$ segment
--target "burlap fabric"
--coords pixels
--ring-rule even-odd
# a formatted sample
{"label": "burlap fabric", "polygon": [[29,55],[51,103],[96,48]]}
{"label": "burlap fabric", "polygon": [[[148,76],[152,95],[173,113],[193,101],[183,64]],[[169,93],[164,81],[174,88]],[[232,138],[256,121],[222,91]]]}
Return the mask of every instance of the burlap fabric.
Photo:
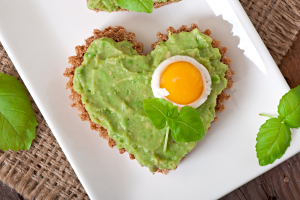
{"label": "burlap fabric", "polygon": [[[34,102],[32,100],[32,105],[35,112],[38,123],[36,139],[33,142],[32,146],[29,151],[20,151],[16,152],[10,151],[0,151],[0,179],[26,198],[39,200],[64,199],[89,199],[85,191],[69,163]],[[279,64],[289,49],[295,39],[300,27],[300,0],[240,0],[255,27],[265,43],[277,64]],[[14,76],[21,80],[13,65],[1,44],[0,45],[0,72]],[[59,73],[58,76],[63,76]]]}

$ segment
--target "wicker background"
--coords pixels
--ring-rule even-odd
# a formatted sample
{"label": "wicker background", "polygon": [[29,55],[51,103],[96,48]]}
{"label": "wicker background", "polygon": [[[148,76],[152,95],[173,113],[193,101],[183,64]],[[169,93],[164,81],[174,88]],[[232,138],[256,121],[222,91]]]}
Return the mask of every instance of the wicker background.
{"label": "wicker background", "polygon": [[[28,199],[44,200],[59,199],[89,199],[85,191],[61,149],[44,119],[34,102],[32,100],[32,105],[35,112],[38,123],[36,139],[33,142],[32,146],[29,151],[17,151],[19,152],[8,151],[4,152],[0,150],[0,179]],[[279,64],[289,49],[295,39],[300,27],[300,0],[240,0],[240,1],[277,64]],[[14,76],[21,80],[18,74],[0,42],[0,72]],[[66,67],[70,66],[66,62]],[[58,76],[63,76],[59,73]]]}

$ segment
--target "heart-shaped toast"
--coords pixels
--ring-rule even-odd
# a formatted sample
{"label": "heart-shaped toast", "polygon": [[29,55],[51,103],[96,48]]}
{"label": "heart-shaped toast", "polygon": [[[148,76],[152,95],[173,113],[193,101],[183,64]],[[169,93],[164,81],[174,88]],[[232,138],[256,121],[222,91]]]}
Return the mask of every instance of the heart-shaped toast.
{"label": "heart-shaped toast", "polygon": [[[97,12],[102,11],[110,12],[125,11],[130,11],[128,10],[139,12],[146,12],[151,13],[153,8],[156,9],[169,4],[174,3],[181,1],[182,0],[156,0],[152,2],[151,1],[153,0],[150,0],[151,3],[149,4],[149,0],[148,0],[148,4],[147,2],[143,2],[139,0],[127,1],[127,0],[119,0],[119,4],[117,0],[86,0],[87,2],[87,6],[88,8]],[[127,5],[126,1],[129,3]],[[128,9],[125,8],[127,7]]]}
{"label": "heart-shaped toast", "polygon": [[223,90],[231,87],[233,83],[231,77],[234,73],[230,68],[231,59],[224,56],[228,48],[220,46],[220,42],[210,38],[210,30],[201,33],[196,24],[192,24],[190,28],[183,26],[176,30],[170,26],[167,30],[169,34],[157,34],[159,41],[152,44],[153,51],[146,55],[142,53],[143,43],[136,42],[134,33],[127,33],[123,27],[109,27],[102,31],[94,29],[94,35],[86,40],[86,44],[76,47],[76,56],[69,57],[69,63],[73,66],[66,69],[64,76],[69,77],[67,88],[71,90],[70,98],[73,102],[72,106],[76,106],[81,113],[79,115],[83,121],[90,121],[91,129],[100,132],[100,136],[107,140],[110,147],[116,146],[121,154],[128,150],[131,159],[136,159],[141,165],[149,168],[151,172],[160,172],[166,174],[168,170],[175,169],[188,152],[194,148],[197,142],[177,142],[171,137],[167,138],[168,150],[163,150],[166,128],[157,130],[145,113],[142,100],[154,98],[151,88],[151,79],[153,72],[159,64],[170,57],[178,55],[192,57],[206,68],[211,78],[211,92],[206,101],[196,109],[199,114],[204,126],[205,132],[209,129],[211,123],[217,120],[215,112],[221,112],[226,109],[222,103],[230,97]]}

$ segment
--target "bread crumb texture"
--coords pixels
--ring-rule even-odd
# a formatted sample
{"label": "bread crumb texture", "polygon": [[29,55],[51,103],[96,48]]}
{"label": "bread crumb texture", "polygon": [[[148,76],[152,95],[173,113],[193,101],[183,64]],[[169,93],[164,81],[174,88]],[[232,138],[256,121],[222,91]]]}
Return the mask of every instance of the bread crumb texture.
{"label": "bread crumb texture", "polygon": [[[99,132],[99,136],[103,138],[108,141],[108,146],[112,148],[116,145],[116,142],[111,138],[109,136],[106,129],[102,127],[102,126],[91,121],[89,115],[81,101],[81,96],[73,88],[73,80],[75,69],[80,66],[83,61],[84,55],[92,42],[97,39],[104,37],[110,38],[117,42],[122,42],[120,41],[126,40],[132,43],[135,50],[141,55],[143,55],[143,43],[135,41],[135,34],[131,32],[126,32],[124,27],[120,26],[112,27],[111,26],[101,31],[95,28],[92,36],[86,39],[84,45],[80,45],[75,47],[76,55],[68,57],[71,67],[66,69],[63,75],[69,78],[69,80],[66,85],[66,89],[70,89],[71,93],[69,97],[72,102],[71,106],[76,108],[80,112],[79,116],[82,121],[89,121],[91,129]],[[230,94],[226,94],[224,90],[232,87],[233,83],[231,76],[234,75],[234,71],[230,67],[231,59],[225,56],[227,51],[227,47],[220,46],[220,41],[213,39],[212,46],[219,49],[221,56],[221,62],[229,66],[226,72],[225,77],[227,80],[227,87],[218,95],[215,110],[217,112],[223,112],[225,109],[224,102],[230,98]],[[172,33],[189,32],[195,29],[195,28],[199,29],[196,24],[192,24],[189,28],[184,25],[177,30],[172,27],[167,28],[167,33],[171,32]],[[159,32],[157,34],[158,41],[151,44],[152,49],[156,49],[155,48],[158,42],[168,40],[168,34],[163,34]],[[157,169],[156,172],[166,174],[170,169]],[[209,36],[211,35],[211,31],[208,29],[201,33]],[[119,153],[122,154],[126,152],[125,148],[119,149]],[[129,153],[129,157],[131,160],[135,159],[134,155]],[[214,122],[218,120],[217,115],[213,121]],[[155,4],[161,7],[160,3]],[[161,3],[167,3],[171,1],[166,2]]]}

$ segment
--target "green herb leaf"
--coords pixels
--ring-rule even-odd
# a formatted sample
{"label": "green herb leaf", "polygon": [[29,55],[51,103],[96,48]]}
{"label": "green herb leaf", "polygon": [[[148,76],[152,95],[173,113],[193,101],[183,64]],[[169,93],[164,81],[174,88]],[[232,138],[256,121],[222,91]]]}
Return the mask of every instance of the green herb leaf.
{"label": "green herb leaf", "polygon": [[[203,124],[198,112],[194,108],[187,106],[183,107],[178,116],[178,107],[173,105],[172,103],[164,99],[156,98],[152,99],[147,99],[143,100],[145,112],[151,121],[157,129],[161,129],[166,126],[172,130],[171,134],[174,140],[178,142],[186,142],[199,141],[204,137],[205,133]],[[164,152],[166,149],[166,143],[165,141]],[[166,137],[167,141],[168,132],[167,130]]]}
{"label": "green herb leaf", "polygon": [[257,158],[259,159],[259,163],[262,167],[266,165],[271,164],[277,159],[281,158],[282,156],[290,145],[291,137],[291,132],[289,128],[277,118],[272,118],[268,120],[260,127],[260,129],[256,140],[257,142],[256,146]]}
{"label": "green herb leaf", "polygon": [[166,126],[166,122],[167,118],[177,118],[178,114],[178,108],[176,107],[170,102],[164,99],[156,98],[152,99],[143,99],[144,109],[147,115],[153,124],[157,129],[162,129]]}
{"label": "green herb leaf", "polygon": [[153,0],[117,0],[117,4],[122,8],[131,11],[141,12],[152,13],[153,9]]}
{"label": "green herb leaf", "polygon": [[283,119],[284,117],[284,120],[287,126],[291,128],[299,128],[300,126],[300,86],[295,87],[297,88],[292,89],[281,98],[278,108],[278,112]]}
{"label": "green herb leaf", "polygon": [[168,123],[170,123],[172,132],[171,131],[172,136],[175,141],[186,142],[198,141],[202,139],[205,135],[204,128],[203,124],[198,112],[193,108],[188,106],[184,106],[181,110],[177,119],[173,119],[171,124],[168,120]]}
{"label": "green herb leaf", "polygon": [[26,91],[23,85],[14,77],[0,73],[0,149],[5,151],[9,149],[16,151],[23,149],[29,150],[32,141],[35,137],[35,128],[37,124],[31,104],[29,99],[27,96]]}

